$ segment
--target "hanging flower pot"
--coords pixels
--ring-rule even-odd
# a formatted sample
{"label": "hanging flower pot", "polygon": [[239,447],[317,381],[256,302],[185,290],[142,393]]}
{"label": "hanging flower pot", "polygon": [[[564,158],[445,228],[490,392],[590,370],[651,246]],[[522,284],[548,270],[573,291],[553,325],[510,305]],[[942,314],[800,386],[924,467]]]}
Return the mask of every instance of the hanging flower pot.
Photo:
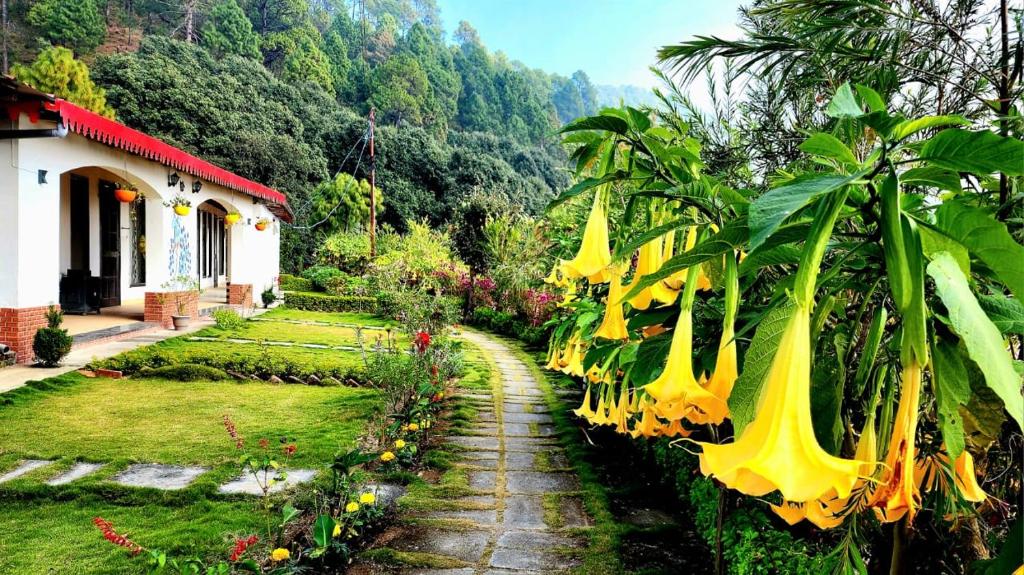
{"label": "hanging flower pot", "polygon": [[255,224],[255,228],[259,231],[264,231],[268,226],[270,222],[265,218],[260,218]]}
{"label": "hanging flower pot", "polygon": [[227,213],[224,218],[225,223],[227,226],[231,226],[239,222],[242,216],[238,213]]}
{"label": "hanging flower pot", "polygon": [[163,204],[166,206],[172,208],[177,215],[182,217],[187,216],[190,212],[191,206],[191,202],[182,196],[176,196],[171,200]]}
{"label": "hanging flower pot", "polygon": [[124,184],[122,185],[118,185],[114,190],[114,195],[117,200],[122,203],[130,203],[136,200],[139,194],[137,188],[131,184]]}

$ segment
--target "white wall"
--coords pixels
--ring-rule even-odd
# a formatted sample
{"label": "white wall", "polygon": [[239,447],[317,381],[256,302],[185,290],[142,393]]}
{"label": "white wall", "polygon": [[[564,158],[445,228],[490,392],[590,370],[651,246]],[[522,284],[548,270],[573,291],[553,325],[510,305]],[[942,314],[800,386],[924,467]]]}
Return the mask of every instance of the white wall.
{"label": "white wall", "polygon": [[[169,278],[169,249],[175,218],[188,234],[191,263],[190,273],[198,278],[197,253],[197,206],[209,198],[239,212],[243,219],[230,230],[228,282],[252,284],[255,293],[275,284],[279,268],[280,224],[262,203],[254,203],[250,196],[204,181],[201,193],[191,193],[192,176],[179,172],[187,185],[183,194],[193,205],[189,216],[179,217],[161,203],[179,192],[167,186],[167,177],[172,170],[162,165],[91,141],[76,134],[70,134],[65,138],[28,139],[0,142],[0,238],[0,307],[34,307],[59,302],[59,275],[67,269],[70,260],[67,192],[68,172],[74,170],[90,179],[90,261],[93,274],[99,274],[99,235],[98,180],[117,178],[130,181],[146,194],[146,286],[131,287],[131,232],[127,205],[122,205],[121,229],[121,297],[123,302],[143,298],[146,291],[160,291]],[[272,225],[261,233],[253,225],[260,216],[272,219]],[[48,170],[46,185],[36,183],[38,169]],[[32,124],[22,117],[22,129],[46,127]]]}

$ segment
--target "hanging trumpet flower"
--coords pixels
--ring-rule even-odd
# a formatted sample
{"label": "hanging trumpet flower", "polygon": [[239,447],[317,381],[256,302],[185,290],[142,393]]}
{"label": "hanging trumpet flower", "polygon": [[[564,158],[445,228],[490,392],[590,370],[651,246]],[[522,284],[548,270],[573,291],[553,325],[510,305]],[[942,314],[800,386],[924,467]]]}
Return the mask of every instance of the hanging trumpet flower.
{"label": "hanging trumpet flower", "polygon": [[902,377],[901,396],[880,482],[871,501],[871,506],[876,508],[878,519],[883,522],[894,522],[907,515],[908,522],[912,522],[920,503],[921,498],[918,483],[915,479],[915,438],[917,425],[921,382],[921,367],[913,357],[904,367]]}
{"label": "hanging trumpet flower", "polygon": [[[725,259],[725,316],[723,326],[723,331],[719,345],[715,368],[711,376],[706,383],[702,383],[706,390],[719,399],[726,405],[726,416],[728,416],[728,410],[727,403],[738,375],[738,367],[734,328],[736,314],[738,309],[739,289],[737,267],[735,257],[728,254]],[[713,421],[695,421],[695,423],[709,423]]]}
{"label": "hanging trumpet flower", "polygon": [[622,297],[622,266],[612,266],[609,293],[606,301],[604,317],[602,323],[592,336],[613,340],[621,340],[630,339],[624,316]]}
{"label": "hanging trumpet flower", "polygon": [[595,194],[593,205],[584,230],[580,249],[575,258],[562,264],[562,271],[565,276],[571,278],[587,278],[592,283],[603,283],[607,281],[607,273],[606,269],[611,263],[611,256],[609,248],[609,239],[607,219],[604,204],[604,196],[600,187]]}

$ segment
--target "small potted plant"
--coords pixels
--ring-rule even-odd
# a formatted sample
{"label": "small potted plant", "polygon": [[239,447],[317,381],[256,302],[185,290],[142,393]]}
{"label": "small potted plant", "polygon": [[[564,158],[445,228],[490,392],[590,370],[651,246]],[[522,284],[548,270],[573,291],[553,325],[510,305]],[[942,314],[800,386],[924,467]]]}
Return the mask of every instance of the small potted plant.
{"label": "small potted plant", "polygon": [[266,218],[260,218],[255,222],[255,227],[258,231],[262,231],[266,229],[271,222]]}
{"label": "small potted plant", "polygon": [[131,203],[140,197],[140,193],[135,185],[129,182],[117,184],[114,190],[114,195],[117,200],[122,203]]}
{"label": "small potted plant", "polygon": [[232,226],[240,221],[242,215],[236,212],[232,212],[225,215],[224,219],[226,226]]}
{"label": "small potted plant", "polygon": [[171,318],[175,330],[179,330],[190,326],[191,317],[189,313],[189,302],[193,294],[198,298],[199,291],[199,284],[197,279],[186,275],[180,275],[163,284],[162,287],[167,290],[173,292],[175,300],[177,314],[172,314]]}
{"label": "small potted plant", "polygon": [[184,197],[179,195],[167,202],[165,202],[165,206],[172,208],[177,215],[182,217],[186,216],[190,213],[191,205],[190,201]]}

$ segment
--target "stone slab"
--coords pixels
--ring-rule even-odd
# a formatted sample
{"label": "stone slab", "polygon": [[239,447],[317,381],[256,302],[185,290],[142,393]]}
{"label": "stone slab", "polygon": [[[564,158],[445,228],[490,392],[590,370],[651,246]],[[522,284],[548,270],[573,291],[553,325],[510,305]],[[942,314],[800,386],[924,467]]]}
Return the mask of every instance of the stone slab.
{"label": "stone slab", "polygon": [[51,460],[24,460],[15,468],[1,475],[0,476],[0,483],[10,481],[53,463]]}
{"label": "stone slab", "polygon": [[549,531],[529,530],[508,530],[503,532],[498,536],[496,546],[501,548],[522,549],[548,549],[560,547],[567,548],[580,547],[584,544],[581,539],[563,534],[555,533]]}
{"label": "stone slab", "polygon": [[571,568],[579,563],[570,557],[550,551],[541,549],[515,549],[499,547],[493,551],[489,565],[490,567],[513,570],[528,570],[548,573]]}
{"label": "stone slab", "polygon": [[372,492],[375,496],[377,505],[389,506],[395,503],[401,496],[405,494],[407,488],[403,485],[382,483],[368,483],[363,486],[359,493]]}
{"label": "stone slab", "polygon": [[506,489],[511,493],[534,493],[565,492],[576,491],[580,488],[578,480],[572,473],[550,473],[523,471],[511,471],[506,474]]}
{"label": "stone slab", "polygon": [[[242,475],[231,481],[222,485],[218,490],[220,493],[235,494],[262,495],[262,490],[259,483],[266,481],[262,476],[259,481],[250,473]],[[317,471],[312,469],[292,469],[287,471],[285,480],[276,483],[270,487],[270,492],[276,493],[299,484],[312,481]],[[269,474],[269,479],[273,479],[275,474]]]}
{"label": "stone slab", "polygon": [[507,450],[516,451],[535,451],[545,447],[552,448],[557,446],[557,441],[553,438],[521,437],[513,437],[505,437],[505,446]]}
{"label": "stone slab", "polygon": [[447,437],[448,442],[458,446],[479,449],[486,449],[497,450],[499,447],[498,439],[494,437],[457,436]]}
{"label": "stone slab", "polygon": [[488,531],[455,531],[432,528],[418,531],[408,537],[404,537],[395,541],[394,548],[401,551],[408,551],[437,554],[452,557],[466,562],[475,563],[481,559],[488,544],[489,535]]}
{"label": "stone slab", "polygon": [[426,515],[427,518],[436,519],[442,519],[466,521],[471,521],[478,524],[491,526],[497,524],[497,511],[493,509],[489,510],[461,510],[441,511],[431,512]]}
{"label": "stone slab", "polygon": [[504,420],[506,424],[511,423],[528,423],[549,424],[553,424],[553,419],[549,413],[533,413],[509,412],[504,414]]}
{"label": "stone slab", "polygon": [[592,521],[585,509],[582,500],[577,497],[567,496],[559,497],[559,502],[561,523],[561,527],[566,528],[575,528],[588,527],[592,525]]}
{"label": "stone slab", "polygon": [[496,451],[464,451],[460,455],[469,460],[497,460],[500,454]]}
{"label": "stone slab", "polygon": [[112,478],[113,481],[122,485],[133,487],[144,487],[167,490],[175,490],[184,488],[191,484],[196,478],[206,472],[209,468],[194,466],[184,466],[157,464],[133,464]]}
{"label": "stone slab", "polygon": [[504,423],[504,435],[509,436],[528,437],[532,436],[531,430],[529,424],[525,423]]}
{"label": "stone slab", "polygon": [[496,487],[496,472],[492,471],[470,471],[468,474],[468,483],[470,488],[485,491],[493,491]]}
{"label": "stone slab", "polygon": [[539,471],[536,467],[536,454],[529,452],[514,452],[510,451],[505,453],[505,462],[506,470],[513,471]]}
{"label": "stone slab", "polygon": [[53,486],[64,485],[80,479],[97,471],[102,468],[106,464],[95,463],[77,462],[70,468],[46,481],[47,484]]}
{"label": "stone slab", "polygon": [[515,529],[545,529],[543,502],[541,496],[510,495],[505,500],[505,509],[503,517],[503,527]]}
{"label": "stone slab", "polygon": [[506,398],[506,400],[503,404],[503,409],[505,413],[548,413],[549,411],[546,405],[542,402],[535,399],[518,399],[520,400]]}

